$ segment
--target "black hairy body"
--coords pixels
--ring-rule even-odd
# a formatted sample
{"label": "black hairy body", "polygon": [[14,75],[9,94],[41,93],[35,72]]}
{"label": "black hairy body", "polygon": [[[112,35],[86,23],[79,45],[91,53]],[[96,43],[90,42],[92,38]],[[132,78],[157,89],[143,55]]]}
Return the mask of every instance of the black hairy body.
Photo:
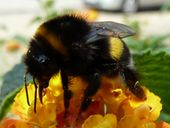
{"label": "black hairy body", "polygon": [[[61,72],[61,76],[63,87],[64,92],[64,96],[65,116],[67,115],[67,111],[69,106],[69,102],[72,96],[72,93],[69,89],[69,76],[75,77],[78,76],[85,80],[88,84],[87,88],[85,89],[84,96],[82,103],[80,107],[80,113],[86,110],[91,102],[92,98],[100,87],[100,81],[102,76],[106,76],[110,77],[118,75],[121,75],[127,85],[132,92],[139,98],[144,99],[145,97],[144,93],[142,89],[138,84],[138,79],[132,64],[131,61],[131,56],[128,48],[121,38],[133,35],[134,33],[130,28],[124,25],[113,22],[86,22],[83,18],[71,15],[65,15],[48,21],[44,23],[40,26],[32,39],[27,53],[25,57],[25,62],[27,69],[27,73],[32,74],[35,87],[35,93],[34,110],[36,113],[36,100],[37,88],[40,100],[42,103],[43,91],[48,85],[50,78],[57,73]],[[29,105],[28,92],[27,94],[27,100]],[[112,39],[116,39],[115,41]],[[117,43],[113,43],[117,41]],[[26,90],[27,93],[27,87]]]}

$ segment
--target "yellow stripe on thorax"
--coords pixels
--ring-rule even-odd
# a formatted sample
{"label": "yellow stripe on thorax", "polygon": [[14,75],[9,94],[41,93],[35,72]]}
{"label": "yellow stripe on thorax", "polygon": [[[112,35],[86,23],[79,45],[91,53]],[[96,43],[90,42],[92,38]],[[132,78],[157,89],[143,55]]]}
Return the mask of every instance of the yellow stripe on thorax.
{"label": "yellow stripe on thorax", "polygon": [[115,58],[119,60],[123,53],[124,47],[122,41],[118,38],[111,38],[110,41],[110,53],[111,57]]}
{"label": "yellow stripe on thorax", "polygon": [[36,34],[37,35],[39,35],[46,39],[51,46],[56,50],[62,54],[65,55],[67,54],[67,50],[66,49],[62,43],[56,36],[57,35],[53,35],[55,34],[51,32],[44,27],[42,26],[40,26],[37,31]]}

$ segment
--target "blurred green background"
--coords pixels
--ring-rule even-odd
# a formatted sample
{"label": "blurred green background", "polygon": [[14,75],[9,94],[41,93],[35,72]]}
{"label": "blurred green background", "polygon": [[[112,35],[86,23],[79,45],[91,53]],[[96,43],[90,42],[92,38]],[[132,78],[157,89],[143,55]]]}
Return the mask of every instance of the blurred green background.
{"label": "blurred green background", "polygon": [[135,64],[140,75],[141,83],[146,86],[162,98],[163,108],[160,118],[170,123],[170,82],[169,84],[170,76],[170,10],[170,1],[163,2],[158,6],[143,8],[139,8],[139,7],[135,10],[126,11],[121,8],[117,10],[105,7],[104,9],[96,4],[97,0],[91,5],[87,1],[89,0],[32,0],[28,1],[24,0],[8,0],[4,1],[0,0],[0,59],[0,119],[5,115],[9,108],[14,96],[23,84],[23,76],[25,72],[25,68],[22,62],[22,57],[27,50],[29,41],[38,26],[43,22],[56,16],[61,15],[65,13],[72,12],[81,13],[88,16],[88,20],[93,21],[113,21],[123,23],[129,25],[138,33],[133,37],[125,39],[125,41],[128,45],[134,57]]}

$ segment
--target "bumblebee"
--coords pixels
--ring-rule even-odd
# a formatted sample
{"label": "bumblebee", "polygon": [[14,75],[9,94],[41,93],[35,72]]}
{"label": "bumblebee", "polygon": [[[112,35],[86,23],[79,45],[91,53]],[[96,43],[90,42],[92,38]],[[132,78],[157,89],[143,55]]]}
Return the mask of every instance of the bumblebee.
{"label": "bumblebee", "polygon": [[88,22],[80,16],[70,15],[64,15],[47,21],[40,25],[35,34],[33,38],[30,40],[29,47],[24,60],[26,67],[25,83],[26,95],[28,104],[30,104],[29,101],[27,86],[26,81],[26,76],[28,72],[31,76],[32,75],[35,88],[34,111],[36,113],[36,96],[38,92],[41,104],[42,101],[44,89],[48,87],[50,78],[56,74],[60,72],[64,94],[64,99],[65,115],[67,115],[68,110],[69,106],[69,102],[72,97],[72,93],[69,89],[69,85],[70,77],[74,77],[78,76],[88,83],[88,85],[84,92],[83,99],[80,108],[80,113],[86,111],[86,110],[92,101],[92,96],[97,92],[100,87],[101,79],[102,76],[113,77],[118,75],[122,76],[122,77],[130,91],[137,97],[141,99],[145,99],[145,95],[143,89],[139,86],[138,82],[138,78],[134,67],[132,62],[132,58],[128,48],[122,39],[123,38],[134,35],[135,33],[131,28],[125,25],[113,22],[105,21],[107,22]]}

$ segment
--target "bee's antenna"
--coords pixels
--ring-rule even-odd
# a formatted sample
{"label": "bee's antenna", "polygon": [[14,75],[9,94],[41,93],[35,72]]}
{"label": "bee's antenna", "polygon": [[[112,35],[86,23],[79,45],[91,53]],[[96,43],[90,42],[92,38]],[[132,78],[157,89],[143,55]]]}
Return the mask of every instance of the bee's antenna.
{"label": "bee's antenna", "polygon": [[26,94],[27,103],[30,107],[29,96],[27,86],[27,80],[26,79],[28,72],[26,70],[24,77],[25,88]]}
{"label": "bee's antenna", "polygon": [[37,85],[35,81],[35,77],[33,77],[33,81],[35,89],[34,96],[34,113],[36,113],[36,108],[37,96]]}

